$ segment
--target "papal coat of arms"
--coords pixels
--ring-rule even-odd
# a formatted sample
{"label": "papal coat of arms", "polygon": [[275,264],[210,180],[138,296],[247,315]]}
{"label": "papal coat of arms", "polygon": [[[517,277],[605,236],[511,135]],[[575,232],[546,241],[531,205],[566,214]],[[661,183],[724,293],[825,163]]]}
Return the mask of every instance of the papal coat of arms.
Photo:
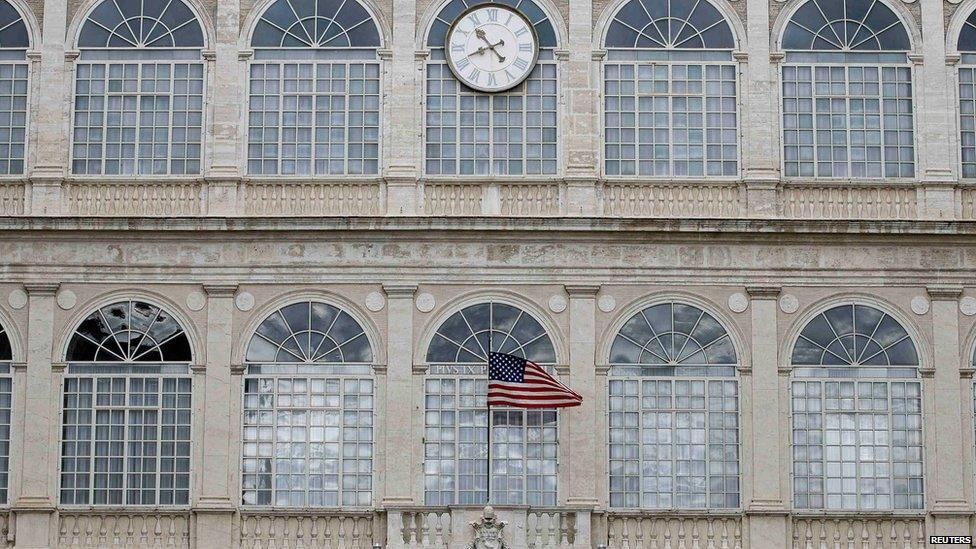
{"label": "papal coat of arms", "polygon": [[491,505],[484,508],[483,515],[479,521],[469,523],[475,531],[475,539],[468,545],[467,549],[508,549],[503,539],[503,530],[506,524],[505,522],[498,520]]}

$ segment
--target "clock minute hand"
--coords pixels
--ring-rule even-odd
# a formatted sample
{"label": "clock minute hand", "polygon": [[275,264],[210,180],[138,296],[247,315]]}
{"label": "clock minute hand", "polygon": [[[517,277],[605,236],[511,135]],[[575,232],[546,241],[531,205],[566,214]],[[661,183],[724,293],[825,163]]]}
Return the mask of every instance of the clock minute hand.
{"label": "clock minute hand", "polygon": [[498,58],[499,62],[504,62],[506,58],[494,49],[500,45],[504,45],[504,40],[500,40],[495,44],[491,44],[487,38],[483,29],[479,28],[474,30],[477,37],[485,42],[486,46],[478,48],[477,53],[483,53],[487,49],[492,51]]}

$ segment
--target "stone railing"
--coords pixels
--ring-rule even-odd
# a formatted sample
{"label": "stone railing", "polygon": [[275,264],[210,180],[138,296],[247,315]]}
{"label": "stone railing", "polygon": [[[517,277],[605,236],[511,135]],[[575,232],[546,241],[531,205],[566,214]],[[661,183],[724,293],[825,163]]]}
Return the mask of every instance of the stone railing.
{"label": "stone railing", "polygon": [[855,517],[827,516],[816,517],[794,517],[792,523],[792,549],[815,549],[823,547],[842,547],[850,549],[896,548],[903,549],[921,549],[926,547],[925,523],[923,517],[884,517],[861,516]]}
{"label": "stone railing", "polygon": [[782,217],[790,219],[858,219],[881,220],[909,220],[919,218],[919,191],[915,186],[907,185],[863,186],[849,183],[842,185],[786,184],[780,186],[778,190],[778,199]]}
{"label": "stone railing", "polygon": [[57,547],[64,549],[69,548],[111,549],[137,549],[161,547],[190,548],[191,526],[189,511],[165,511],[155,510],[139,511],[125,510],[103,511],[98,510],[80,511],[61,510],[58,521]]}
{"label": "stone railing", "polygon": [[483,214],[483,203],[485,191],[482,185],[461,183],[426,183],[423,187],[423,203],[421,211],[426,215],[437,216],[478,216]]}
{"label": "stone railing", "polygon": [[739,181],[699,182],[652,181],[589,181],[568,183],[557,178],[537,181],[501,180],[476,181],[418,180],[415,189],[404,192],[400,182],[392,203],[384,180],[263,181],[145,180],[126,181],[76,180],[41,184],[11,180],[0,183],[0,216],[157,217],[332,217],[396,215],[444,217],[460,216],[559,217],[781,219],[894,221],[903,220],[976,220],[976,184],[953,184],[826,182],[785,182],[750,185]]}
{"label": "stone railing", "polygon": [[109,183],[93,182],[73,182],[65,184],[62,188],[63,212],[68,215],[85,216],[124,216],[147,217],[180,216],[199,216],[205,213],[204,184],[197,182],[156,182],[148,183],[114,182]]}
{"label": "stone railing", "polygon": [[15,547],[15,537],[14,522],[9,511],[3,510],[5,511],[0,511],[0,548],[5,549]]}
{"label": "stone railing", "polygon": [[[387,510],[387,547],[391,549],[447,549],[451,547],[465,547],[474,540],[474,531],[471,524],[481,518],[484,509],[471,507],[456,508],[408,508]],[[578,511],[563,509],[551,509],[501,508],[495,510],[500,520],[507,522],[504,530],[506,545],[512,549],[592,549],[588,525],[585,529],[579,527],[589,519],[582,519]]]}
{"label": "stone railing", "polygon": [[743,196],[740,184],[736,182],[719,184],[673,183],[604,183],[602,191],[603,215],[613,217],[677,217],[732,218],[744,215]]}
{"label": "stone railing", "polygon": [[380,183],[362,182],[323,182],[311,183],[276,182],[272,183],[246,183],[241,185],[238,198],[245,216],[370,216],[384,214],[382,204],[382,187]]}
{"label": "stone railing", "polygon": [[669,548],[687,547],[743,549],[742,519],[738,515],[709,515],[621,514],[612,513],[606,517],[607,549],[641,549],[650,547]]}
{"label": "stone railing", "polygon": [[300,547],[330,549],[372,549],[376,543],[382,544],[383,527],[376,514],[369,512],[242,512],[239,518],[240,549],[266,549]]}

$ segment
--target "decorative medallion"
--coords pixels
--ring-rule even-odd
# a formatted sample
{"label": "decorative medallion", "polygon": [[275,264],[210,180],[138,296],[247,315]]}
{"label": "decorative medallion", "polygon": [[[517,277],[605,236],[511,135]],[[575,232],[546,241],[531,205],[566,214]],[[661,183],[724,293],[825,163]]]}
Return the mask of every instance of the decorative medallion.
{"label": "decorative medallion", "polygon": [[460,82],[475,90],[487,92],[501,92],[515,87],[527,78],[537,62],[539,50],[539,41],[532,23],[517,9],[503,4],[492,3],[473,6],[459,15],[452,24],[446,35],[444,46],[449,67]]}
{"label": "decorative medallion", "polygon": [[73,291],[67,289],[57,292],[56,301],[59,307],[64,310],[69,310],[75,306],[77,302],[77,296]]}
{"label": "decorative medallion", "polygon": [[728,297],[728,306],[730,310],[736,313],[742,313],[748,308],[748,299],[743,293],[734,293]]}
{"label": "decorative medallion", "polygon": [[929,310],[929,301],[925,297],[921,296],[914,296],[911,301],[911,310],[917,315],[922,315],[926,314]]}
{"label": "decorative medallion", "polygon": [[554,313],[561,313],[566,310],[567,306],[567,301],[565,297],[561,295],[557,294],[550,297],[548,304],[549,309]]}
{"label": "decorative medallion", "polygon": [[421,293],[416,297],[415,304],[418,310],[418,311],[426,313],[431,311],[435,307],[436,303],[435,299],[433,295],[429,293]]}
{"label": "decorative medallion", "polygon": [[971,316],[976,315],[976,297],[969,296],[965,296],[960,299],[959,306],[960,311],[966,316]]}
{"label": "decorative medallion", "polygon": [[475,539],[468,545],[466,549],[508,549],[503,538],[503,530],[506,524],[505,522],[498,520],[492,507],[487,505],[480,520],[469,523],[475,532]]}
{"label": "decorative medallion", "polygon": [[375,291],[368,294],[365,299],[365,305],[368,310],[372,312],[379,312],[385,307],[385,297],[380,293]]}
{"label": "decorative medallion", "polygon": [[18,288],[11,291],[8,297],[8,302],[11,307],[18,310],[21,309],[27,305],[28,299],[27,293],[22,289]]}
{"label": "decorative medallion", "polygon": [[616,307],[616,302],[615,298],[611,295],[602,295],[598,300],[598,307],[601,311],[605,313],[609,313],[613,311]]}
{"label": "decorative medallion", "polygon": [[248,311],[252,309],[255,303],[255,297],[250,293],[245,291],[238,293],[235,297],[235,304],[238,309],[243,312]]}
{"label": "decorative medallion", "polygon": [[779,306],[781,311],[785,313],[790,314],[794,313],[798,310],[799,306],[798,298],[792,294],[783,294],[779,300]]}
{"label": "decorative medallion", "polygon": [[186,306],[193,311],[198,311],[202,310],[206,303],[206,296],[202,292],[194,290],[190,292],[186,297]]}

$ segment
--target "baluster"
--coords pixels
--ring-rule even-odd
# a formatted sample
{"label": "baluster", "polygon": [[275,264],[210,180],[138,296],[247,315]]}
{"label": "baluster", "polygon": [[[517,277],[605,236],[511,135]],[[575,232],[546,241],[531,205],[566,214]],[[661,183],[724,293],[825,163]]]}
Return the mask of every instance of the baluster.
{"label": "baluster", "polygon": [[692,546],[691,544],[692,549],[701,549],[700,544],[700,533],[698,528],[699,524],[699,521],[693,519],[692,524]]}
{"label": "baluster", "polygon": [[813,539],[812,524],[812,519],[803,520],[806,525],[806,540],[805,549],[813,549],[813,544],[812,537]]}
{"label": "baluster", "polygon": [[742,549],[742,541],[741,520],[735,520],[734,525],[733,533],[734,539],[733,549]]}
{"label": "baluster", "polygon": [[914,540],[911,534],[911,521],[901,521],[903,526],[903,533],[904,545],[905,549],[913,549],[914,545]]}
{"label": "baluster", "polygon": [[677,549],[687,549],[686,540],[685,523],[685,519],[682,517],[678,517],[678,544]]}
{"label": "baluster", "polygon": [[706,549],[715,549],[715,544],[714,535],[715,537],[713,520],[710,516],[707,520],[706,540],[707,539],[706,545]]}
{"label": "baluster", "polygon": [[[835,518],[833,519],[834,539],[834,549],[841,549],[840,540],[841,535],[840,532],[840,528],[839,519]],[[849,524],[849,528],[846,536],[849,540],[852,539],[852,533],[853,533]]]}

